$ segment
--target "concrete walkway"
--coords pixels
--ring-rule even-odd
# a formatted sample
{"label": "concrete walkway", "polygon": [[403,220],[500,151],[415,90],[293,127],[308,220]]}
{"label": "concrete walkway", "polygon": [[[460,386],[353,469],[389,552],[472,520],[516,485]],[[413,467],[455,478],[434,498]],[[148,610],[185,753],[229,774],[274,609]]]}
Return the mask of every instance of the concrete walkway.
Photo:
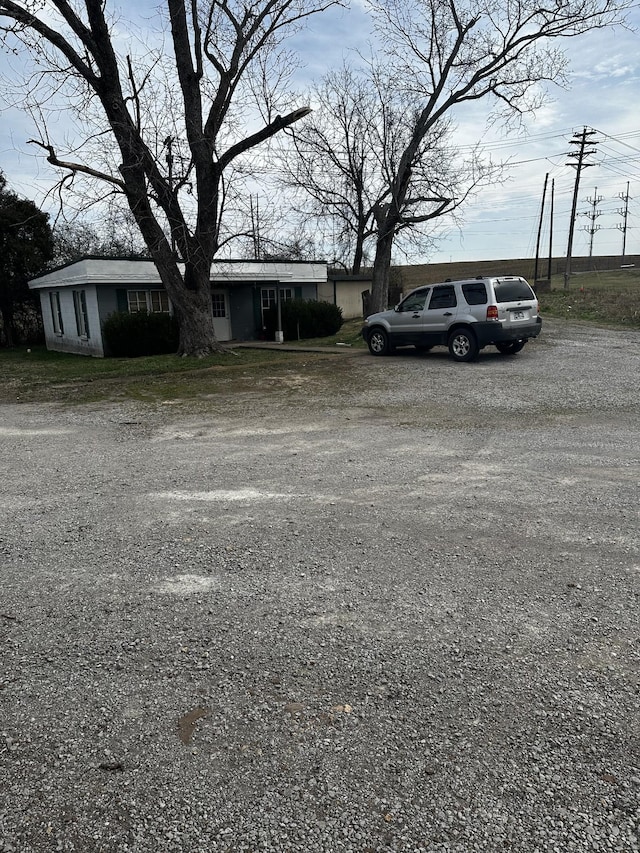
{"label": "concrete walkway", "polygon": [[365,348],[334,344],[335,345],[318,346],[304,345],[304,343],[279,343],[272,341],[252,341],[234,342],[232,341],[227,344],[232,348],[248,348],[270,350],[277,350],[287,352],[313,352],[323,354],[345,354],[354,356],[359,355],[369,355],[368,350]]}

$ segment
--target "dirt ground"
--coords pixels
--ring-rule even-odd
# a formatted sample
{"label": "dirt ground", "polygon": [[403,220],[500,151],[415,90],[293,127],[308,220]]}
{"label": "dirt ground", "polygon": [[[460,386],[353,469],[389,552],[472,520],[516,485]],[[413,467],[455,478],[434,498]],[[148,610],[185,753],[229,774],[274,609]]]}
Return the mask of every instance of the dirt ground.
{"label": "dirt ground", "polygon": [[547,323],[540,338],[513,358],[486,350],[474,364],[454,364],[444,350],[377,359],[366,354],[314,355],[253,385],[250,378],[198,400],[66,406],[0,405],[0,643],[0,851],[358,851],[637,851],[640,789],[639,618],[640,333]]}

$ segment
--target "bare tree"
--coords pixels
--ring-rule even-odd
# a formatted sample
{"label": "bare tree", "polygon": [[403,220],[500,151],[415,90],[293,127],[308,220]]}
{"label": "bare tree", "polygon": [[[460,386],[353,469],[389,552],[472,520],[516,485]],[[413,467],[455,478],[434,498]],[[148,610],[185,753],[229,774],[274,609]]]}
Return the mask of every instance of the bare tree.
{"label": "bare tree", "polygon": [[[338,0],[166,0],[166,23],[172,69],[167,69],[168,50],[163,46],[133,50],[121,34],[137,30],[134,22],[121,23],[107,10],[108,0],[45,0],[41,3],[0,0],[0,31],[8,48],[24,47],[30,52],[42,81],[50,83],[58,98],[62,92],[86,116],[97,108],[101,122],[87,133],[104,154],[98,164],[75,156],[68,145],[66,154],[49,139],[45,125],[37,144],[47,152],[49,162],[68,176],[61,185],[87,178],[105,184],[110,192],[123,194],[173,304],[180,328],[180,353],[202,355],[219,348],[214,335],[210,301],[210,267],[223,239],[223,215],[232,175],[246,154],[308,113],[305,107],[274,115],[276,93],[269,82],[282,82],[282,44],[287,34],[302,26],[306,18],[333,5]],[[258,92],[266,101],[251,112],[252,96]],[[113,150],[118,156],[112,167]]]}
{"label": "bare tree", "polygon": [[69,263],[89,255],[95,255],[105,257],[121,257],[138,258],[149,257],[146,248],[142,243],[137,228],[130,228],[126,218],[109,217],[105,223],[98,224],[93,221],[74,219],[70,221],[60,220],[53,225],[53,241],[54,245],[53,264],[58,265]]}
{"label": "bare tree", "polygon": [[[379,214],[392,197],[398,167],[413,138],[416,120],[415,94],[406,92],[391,67],[369,62],[358,70],[346,64],[340,70],[329,73],[313,92],[314,114],[289,133],[296,155],[287,157],[286,150],[281,158],[284,184],[307,197],[299,209],[307,216],[333,223],[334,246],[353,273],[358,273],[366,256],[367,246],[375,242]],[[409,178],[403,199],[398,201],[401,216],[395,227],[394,237],[401,236],[404,247],[419,247],[424,251],[433,244],[433,234],[425,225],[445,213],[451,214],[489,177],[496,178],[499,169],[490,162],[483,162],[475,148],[464,158],[451,146],[451,125],[443,118],[432,126],[415,147],[409,166]]]}
{"label": "bare tree", "polygon": [[333,254],[348,263],[353,273],[359,273],[363,260],[366,240],[372,235],[372,208],[380,190],[378,168],[380,154],[371,137],[383,120],[381,104],[370,81],[345,64],[341,69],[329,73],[313,92],[314,116],[300,124],[299,130],[290,133],[292,147],[284,147],[280,154],[284,184],[303,197],[296,212],[322,223],[330,223],[333,239]]}
{"label": "bare tree", "polygon": [[390,264],[394,241],[400,229],[448,211],[454,202],[444,186],[433,194],[428,212],[407,204],[412,192],[413,175],[422,150],[444,121],[454,116],[462,104],[493,98],[497,116],[513,116],[536,108],[545,95],[541,84],[565,82],[566,58],[558,46],[559,38],[577,36],[593,29],[622,23],[624,11],[634,0],[443,0],[418,0],[408,6],[403,0],[369,0],[387,64],[393,68],[396,85],[413,103],[412,130],[401,154],[390,166],[389,192],[374,205],[376,237],[372,293],[372,311],[384,310],[387,306]]}

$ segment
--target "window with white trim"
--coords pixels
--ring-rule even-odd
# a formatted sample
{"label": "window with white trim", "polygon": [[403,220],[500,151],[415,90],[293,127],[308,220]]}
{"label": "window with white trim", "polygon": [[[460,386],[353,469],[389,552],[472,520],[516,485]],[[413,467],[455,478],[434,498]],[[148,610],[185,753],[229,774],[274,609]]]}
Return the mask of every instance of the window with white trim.
{"label": "window with white trim", "polygon": [[169,301],[166,292],[162,290],[139,291],[131,290],[127,290],[128,307],[129,313],[137,313],[143,311],[149,313],[169,313]]}
{"label": "window with white trim", "polygon": [[64,334],[64,326],[62,317],[59,291],[51,291],[49,294],[52,318],[54,333],[58,335]]}
{"label": "window with white trim", "polygon": [[224,293],[212,293],[212,313],[214,318],[222,318],[226,317],[226,302]]}
{"label": "window with white trim", "polygon": [[147,291],[135,291],[129,290],[127,291],[128,307],[129,313],[137,313],[141,311],[147,311]]}
{"label": "window with white trim", "polygon": [[157,313],[169,313],[169,301],[167,293],[162,290],[153,290],[149,292],[149,298],[150,312]]}
{"label": "window with white trim", "polygon": [[[271,307],[276,305],[276,288],[261,288],[261,306],[263,321],[264,323],[265,312]],[[289,287],[285,288],[280,288],[280,298],[281,302],[292,300],[294,297],[294,289]]]}
{"label": "window with white trim", "polygon": [[85,290],[73,291],[73,298],[77,333],[78,337],[86,338],[90,338],[89,324]]}

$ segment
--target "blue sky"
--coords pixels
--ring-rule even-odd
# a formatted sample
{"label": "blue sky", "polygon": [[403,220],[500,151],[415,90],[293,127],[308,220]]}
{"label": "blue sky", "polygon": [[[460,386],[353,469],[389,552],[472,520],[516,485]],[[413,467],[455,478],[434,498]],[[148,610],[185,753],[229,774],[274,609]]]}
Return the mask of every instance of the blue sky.
{"label": "blue sky", "polygon": [[[567,90],[551,88],[551,102],[527,123],[525,133],[485,134],[482,141],[492,154],[510,164],[507,183],[490,191],[483,191],[467,208],[463,227],[443,241],[434,260],[472,260],[532,256],[535,250],[545,176],[548,172],[547,214],[543,226],[543,251],[548,252],[548,217],[551,180],[555,183],[553,254],[563,255],[567,247],[568,229],[576,170],[568,165],[568,152],[577,150],[569,141],[585,127],[598,131],[591,137],[595,153],[589,160],[593,165],[582,171],[573,252],[577,255],[589,255],[591,236],[587,230],[594,221],[599,228],[593,235],[593,254],[620,254],[624,238],[622,233],[624,202],[620,197],[629,194],[626,254],[640,253],[640,120],[636,104],[640,94],[639,35],[628,31],[601,31],[567,42],[567,52],[571,61],[569,86]],[[593,198],[602,199],[595,207],[595,220],[585,214],[594,214]]]}
{"label": "blue sky", "polygon": [[[590,235],[585,229],[592,221],[584,214],[594,212],[590,199],[602,197],[596,208],[598,230],[593,236],[593,254],[620,254],[622,250],[623,199],[630,182],[626,254],[640,253],[640,116],[637,105],[640,94],[640,35],[632,31],[596,31],[580,38],[566,40],[563,45],[570,59],[570,89],[551,88],[551,101],[519,131],[486,127],[485,105],[477,105],[454,116],[459,126],[457,141],[462,146],[481,142],[493,158],[509,164],[506,183],[482,190],[463,210],[463,224],[449,228],[428,257],[411,257],[414,262],[530,257],[534,254],[545,174],[555,181],[554,255],[564,255],[575,172],[567,163],[571,137],[585,126],[596,131],[594,165],[583,172],[579,198],[574,255],[589,254]],[[299,82],[316,79],[358,48],[366,50],[370,22],[357,4],[350,10],[338,8],[312,19],[307,31],[297,36],[292,44],[304,57],[305,69],[299,75]],[[44,159],[27,141],[35,132],[26,113],[9,107],[0,95],[0,105],[6,107],[0,123],[0,166],[14,189],[41,204],[55,177]],[[21,61],[0,56],[0,71],[11,76],[11,65]],[[542,242],[544,255],[548,250],[548,224],[545,219]],[[636,9],[630,14],[631,23],[640,24],[640,12]]]}

